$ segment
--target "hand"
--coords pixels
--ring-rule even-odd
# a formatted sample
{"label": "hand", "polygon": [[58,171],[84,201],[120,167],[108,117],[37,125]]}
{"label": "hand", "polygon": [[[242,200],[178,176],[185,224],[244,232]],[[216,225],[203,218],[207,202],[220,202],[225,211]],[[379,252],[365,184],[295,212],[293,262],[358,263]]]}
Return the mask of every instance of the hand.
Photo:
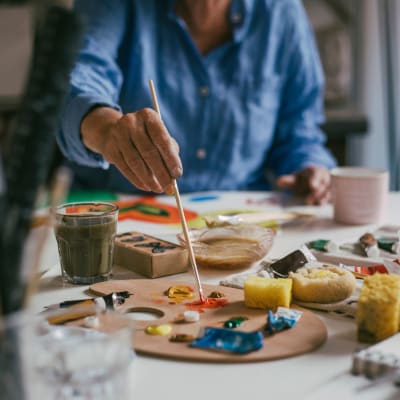
{"label": "hand", "polygon": [[124,115],[113,109],[105,107],[99,107],[90,112],[83,121],[81,128],[83,142],[90,149],[100,154],[109,162],[115,165],[132,184],[142,190],[160,193],[165,191],[171,192],[173,180],[182,176],[182,165],[179,156],[179,147],[175,140],[171,137],[159,116],[154,110],[148,108]]}
{"label": "hand", "polygon": [[284,188],[292,190],[296,194],[305,196],[305,203],[309,205],[316,205],[328,203],[331,199],[330,184],[330,173],[326,168],[317,166],[311,166],[290,175],[283,175],[277,179],[277,186],[280,188]]}

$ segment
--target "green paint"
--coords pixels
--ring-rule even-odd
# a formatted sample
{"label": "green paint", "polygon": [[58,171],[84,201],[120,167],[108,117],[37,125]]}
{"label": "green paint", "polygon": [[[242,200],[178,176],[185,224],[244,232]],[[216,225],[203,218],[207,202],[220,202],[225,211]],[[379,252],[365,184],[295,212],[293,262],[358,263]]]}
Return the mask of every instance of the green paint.
{"label": "green paint", "polygon": [[383,250],[387,251],[394,254],[399,254],[400,245],[398,241],[387,239],[378,239],[377,242],[379,248]]}
{"label": "green paint", "polygon": [[309,247],[314,250],[325,252],[336,252],[338,249],[337,245],[333,242],[329,240],[321,239],[317,239],[319,240],[315,240],[308,243],[308,247]]}
{"label": "green paint", "polygon": [[249,319],[246,317],[235,317],[225,321],[224,326],[226,328],[227,328],[233,329],[238,327],[245,321]]}
{"label": "green paint", "polygon": [[170,215],[168,211],[159,207],[146,204],[142,203],[138,203],[130,206],[120,208],[120,212],[125,212],[134,210],[143,213],[141,214],[160,216],[164,217],[168,217]]}

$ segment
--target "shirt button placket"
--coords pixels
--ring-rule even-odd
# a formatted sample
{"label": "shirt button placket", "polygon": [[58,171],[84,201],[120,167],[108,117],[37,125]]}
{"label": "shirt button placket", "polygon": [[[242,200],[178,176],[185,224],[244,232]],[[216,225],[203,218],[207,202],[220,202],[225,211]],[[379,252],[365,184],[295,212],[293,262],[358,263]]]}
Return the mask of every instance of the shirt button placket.
{"label": "shirt button placket", "polygon": [[236,12],[231,15],[231,22],[234,24],[240,24],[242,21],[242,16],[241,14]]}
{"label": "shirt button placket", "polygon": [[201,86],[199,89],[200,96],[205,97],[207,97],[209,94],[209,87],[207,86]]}
{"label": "shirt button placket", "polygon": [[205,149],[204,148],[201,148],[197,149],[196,153],[196,157],[200,160],[204,160],[206,158],[207,154]]}

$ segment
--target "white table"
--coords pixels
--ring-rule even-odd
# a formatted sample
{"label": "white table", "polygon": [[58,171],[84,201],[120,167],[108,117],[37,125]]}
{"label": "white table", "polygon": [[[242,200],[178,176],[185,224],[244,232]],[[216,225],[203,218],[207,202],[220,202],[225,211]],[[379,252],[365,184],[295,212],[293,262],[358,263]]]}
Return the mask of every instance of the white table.
{"label": "white table", "polygon": [[[137,356],[136,376],[131,378],[136,380],[135,399],[186,399],[195,400],[222,399],[231,400],[248,398],[261,399],[311,399],[391,399],[400,398],[400,391],[390,381],[383,383],[375,382],[372,386],[370,381],[363,377],[350,375],[352,352],[361,346],[356,342],[356,326],[354,320],[318,311],[317,315],[326,323],[328,331],[328,339],[322,347],[312,353],[282,360],[243,364],[221,364],[186,362],[152,358],[144,356]],[[332,220],[332,209],[330,205],[319,207],[291,206],[285,197],[276,194],[235,192],[224,193],[215,192],[207,194],[217,198],[206,201],[194,201],[195,195],[182,195],[183,207],[203,213],[210,211],[233,209],[274,209],[282,206],[290,210],[314,213],[320,217],[314,223],[283,230],[278,235],[268,258],[279,258],[298,248],[307,241],[322,238],[327,238],[339,242],[353,239],[368,231],[374,230],[377,226],[347,226],[335,224]],[[52,235],[46,245],[41,264],[54,265],[42,278],[39,291],[34,297],[32,306],[35,311],[41,311],[45,305],[71,299],[86,297],[85,286],[63,285],[60,277],[55,240]],[[118,231],[137,230],[173,241],[179,230],[178,226],[159,225],[135,221],[124,221],[118,225]],[[391,193],[386,220],[387,223],[400,225],[400,193]],[[226,272],[214,271],[199,271],[203,282],[217,283],[226,276]],[[188,282],[194,282],[193,274],[189,273],[173,276],[173,278]],[[118,271],[116,277],[132,277],[132,273],[125,271]],[[173,197],[160,197],[159,201],[175,204]],[[274,201],[278,201],[279,205],[273,205]]]}

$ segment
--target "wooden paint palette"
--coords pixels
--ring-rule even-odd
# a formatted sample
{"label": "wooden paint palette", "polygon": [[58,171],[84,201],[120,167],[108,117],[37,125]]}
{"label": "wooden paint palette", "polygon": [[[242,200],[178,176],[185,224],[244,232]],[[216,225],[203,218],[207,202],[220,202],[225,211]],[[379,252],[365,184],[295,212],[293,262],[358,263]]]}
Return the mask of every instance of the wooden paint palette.
{"label": "wooden paint palette", "polygon": [[[223,323],[231,318],[240,316],[249,318],[240,327],[235,329],[248,332],[258,330],[262,331],[265,325],[267,312],[264,310],[247,308],[244,304],[242,290],[220,286],[204,284],[203,289],[206,296],[215,291],[222,292],[229,301],[225,306],[212,309],[205,309],[200,314],[200,321],[192,323],[180,322],[174,322],[178,316],[188,309],[187,304],[198,300],[196,293],[194,298],[175,303],[173,299],[168,298],[164,293],[169,287],[186,285],[194,288],[194,285],[176,281],[137,279],[133,280],[108,281],[95,284],[89,288],[96,294],[101,295],[126,290],[133,294],[121,307],[121,312],[150,312],[161,316],[156,320],[135,320],[136,329],[134,350],[139,353],[157,357],[192,361],[240,363],[271,360],[285,358],[306,353],[316,349],[324,343],[327,337],[327,332],[324,324],[314,313],[302,309],[303,314],[294,328],[280,332],[270,337],[265,337],[263,349],[243,355],[234,354],[190,347],[188,343],[176,343],[168,340],[171,335],[182,334],[189,334],[197,337],[201,328],[206,326],[223,327]],[[170,335],[160,336],[148,335],[145,330],[148,325],[169,324],[173,327]]]}

